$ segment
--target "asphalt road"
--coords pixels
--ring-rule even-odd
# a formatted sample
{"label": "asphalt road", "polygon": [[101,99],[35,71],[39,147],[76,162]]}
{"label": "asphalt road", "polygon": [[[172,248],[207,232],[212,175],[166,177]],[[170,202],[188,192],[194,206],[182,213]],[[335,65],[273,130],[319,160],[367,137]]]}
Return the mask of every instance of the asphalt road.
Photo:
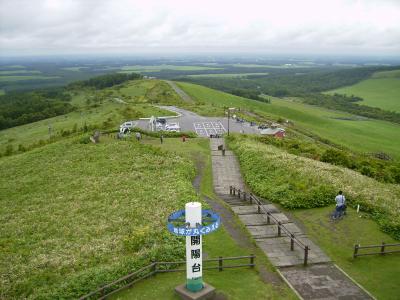
{"label": "asphalt road", "polygon": [[[168,118],[166,123],[179,123],[182,131],[194,131],[200,136],[209,137],[210,134],[222,134],[228,131],[228,118],[220,117],[222,118],[214,117],[204,117],[196,114],[196,113],[172,106],[160,106],[161,108],[178,113],[181,116],[174,118]],[[259,131],[256,126],[250,126],[249,122],[240,123],[235,120],[231,118],[229,121],[229,132],[240,132],[252,134],[259,134]],[[145,130],[149,130],[149,120],[138,120],[137,126]]]}

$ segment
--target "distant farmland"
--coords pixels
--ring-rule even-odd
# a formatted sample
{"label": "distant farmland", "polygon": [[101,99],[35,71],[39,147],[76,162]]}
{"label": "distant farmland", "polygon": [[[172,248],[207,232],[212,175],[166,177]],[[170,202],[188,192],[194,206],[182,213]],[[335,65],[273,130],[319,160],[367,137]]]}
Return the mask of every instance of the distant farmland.
{"label": "distant farmland", "polygon": [[328,92],[331,94],[335,93],[358,96],[365,100],[359,103],[362,104],[374,107],[378,107],[385,110],[400,112],[400,70],[395,70],[393,71],[377,72],[370,79],[364,80],[354,85],[333,90]]}

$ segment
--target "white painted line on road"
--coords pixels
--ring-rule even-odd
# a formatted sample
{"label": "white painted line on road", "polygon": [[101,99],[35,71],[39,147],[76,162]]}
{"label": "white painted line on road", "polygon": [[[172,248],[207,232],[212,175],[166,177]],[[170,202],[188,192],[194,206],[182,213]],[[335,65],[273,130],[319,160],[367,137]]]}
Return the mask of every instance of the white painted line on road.
{"label": "white painted line on road", "polygon": [[209,137],[210,135],[221,134],[225,133],[226,131],[224,127],[221,122],[194,122],[193,125],[197,134],[201,136]]}

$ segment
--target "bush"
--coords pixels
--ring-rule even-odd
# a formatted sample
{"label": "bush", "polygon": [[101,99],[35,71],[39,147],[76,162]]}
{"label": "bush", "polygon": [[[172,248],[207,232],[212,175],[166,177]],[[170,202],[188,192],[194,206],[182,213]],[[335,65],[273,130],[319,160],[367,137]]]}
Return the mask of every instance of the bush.
{"label": "bush", "polygon": [[[396,239],[400,239],[400,187],[394,184],[382,183],[345,168],[335,166],[290,154],[273,146],[262,144],[249,137],[231,135],[227,140],[230,148],[237,154],[244,177],[246,182],[255,193],[266,199],[280,204],[289,209],[321,207],[331,205],[333,210],[335,203],[334,198],[338,190],[343,190],[346,196],[348,205],[355,207],[360,204],[361,210],[369,213],[377,222],[382,230],[391,235]],[[328,151],[329,155],[325,155],[335,161],[343,160],[342,152]],[[398,176],[400,170],[396,167],[390,169],[393,177]],[[372,172],[365,164],[362,168],[365,172]],[[382,176],[389,173],[385,172]]]}

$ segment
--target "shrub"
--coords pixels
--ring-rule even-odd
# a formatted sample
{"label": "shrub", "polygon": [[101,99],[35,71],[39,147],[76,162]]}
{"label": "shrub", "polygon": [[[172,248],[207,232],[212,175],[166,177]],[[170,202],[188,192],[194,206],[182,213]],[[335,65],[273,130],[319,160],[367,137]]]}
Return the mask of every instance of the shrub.
{"label": "shrub", "polygon": [[[267,199],[280,204],[289,209],[302,208],[310,208],[330,205],[334,206],[334,198],[338,190],[343,190],[346,196],[348,205],[355,207],[360,204],[362,210],[369,213],[377,222],[382,230],[390,234],[396,239],[400,239],[400,186],[392,184],[379,182],[348,169],[290,154],[273,146],[260,143],[251,138],[232,135],[227,140],[229,145],[238,156],[241,168],[246,182],[255,193]],[[342,158],[341,154],[330,152],[335,159]],[[393,167],[392,176],[398,175],[399,170]],[[364,171],[369,172],[368,166],[364,166]]]}

